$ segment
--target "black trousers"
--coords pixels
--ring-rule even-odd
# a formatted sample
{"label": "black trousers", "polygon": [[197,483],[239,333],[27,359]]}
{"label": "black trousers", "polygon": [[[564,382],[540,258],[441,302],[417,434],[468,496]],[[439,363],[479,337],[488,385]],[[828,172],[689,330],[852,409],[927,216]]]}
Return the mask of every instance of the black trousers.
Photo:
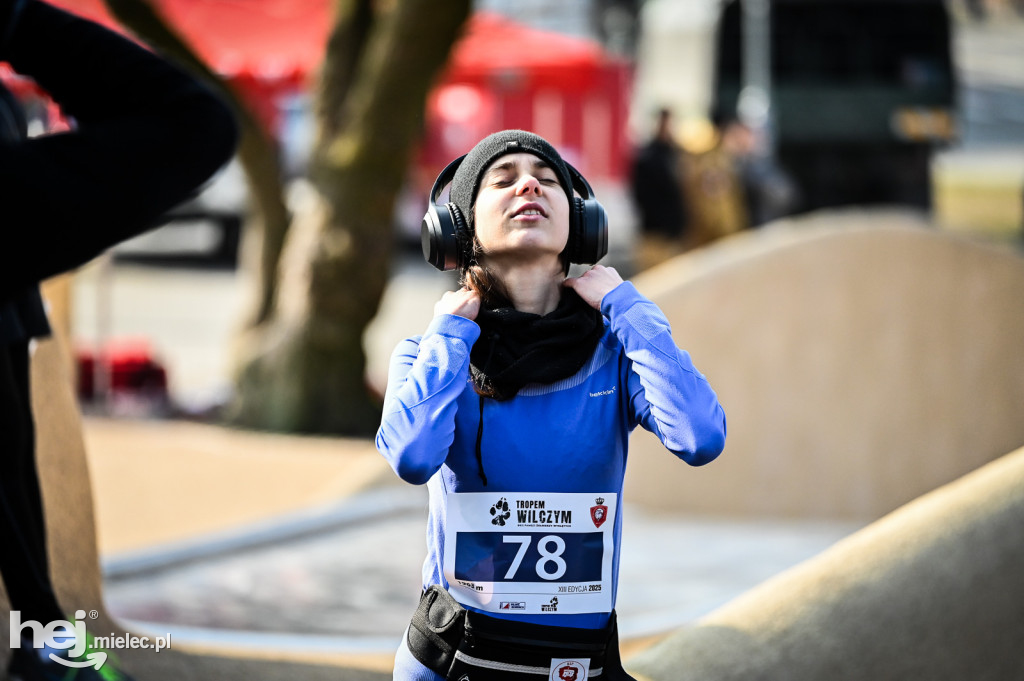
{"label": "black trousers", "polygon": [[21,612],[21,621],[36,620],[45,623],[66,618],[59,607],[49,576],[43,508],[35,458],[35,435],[30,396],[29,357],[27,340],[9,345],[0,345],[0,571],[12,608]]}

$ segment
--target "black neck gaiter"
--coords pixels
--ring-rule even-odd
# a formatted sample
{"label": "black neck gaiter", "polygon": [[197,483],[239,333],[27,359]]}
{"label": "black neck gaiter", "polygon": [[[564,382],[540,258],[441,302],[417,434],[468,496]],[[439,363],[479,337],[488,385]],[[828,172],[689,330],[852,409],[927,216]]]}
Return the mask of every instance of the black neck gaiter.
{"label": "black neck gaiter", "polygon": [[523,386],[532,383],[551,383],[571,376],[581,369],[591,355],[603,332],[603,320],[600,312],[587,304],[572,289],[564,288],[557,309],[545,316],[518,311],[509,304],[490,309],[481,309],[476,319],[482,333],[472,348],[470,373],[478,394],[505,401],[515,396]]}

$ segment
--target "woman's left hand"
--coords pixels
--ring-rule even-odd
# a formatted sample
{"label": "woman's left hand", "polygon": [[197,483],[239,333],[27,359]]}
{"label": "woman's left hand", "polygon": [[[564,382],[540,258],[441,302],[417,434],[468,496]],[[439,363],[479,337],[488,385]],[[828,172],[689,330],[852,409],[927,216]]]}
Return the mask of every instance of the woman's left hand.
{"label": "woman's left hand", "polygon": [[578,277],[571,277],[564,280],[563,284],[573,289],[583,300],[596,309],[600,310],[600,306],[604,296],[624,281],[614,268],[596,265]]}

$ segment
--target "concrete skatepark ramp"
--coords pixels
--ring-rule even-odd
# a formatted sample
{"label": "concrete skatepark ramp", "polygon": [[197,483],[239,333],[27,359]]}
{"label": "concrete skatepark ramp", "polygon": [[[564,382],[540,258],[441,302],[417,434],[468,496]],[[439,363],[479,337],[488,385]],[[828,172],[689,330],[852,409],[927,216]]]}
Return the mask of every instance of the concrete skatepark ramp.
{"label": "concrete skatepark ramp", "polygon": [[642,274],[636,284],[666,311],[676,337],[717,389],[730,423],[726,453],[705,471],[663,465],[663,454],[645,433],[633,437],[627,494],[667,507],[733,515],[874,518],[901,508],[811,560],[771,580],[630,660],[629,667],[651,680],[750,681],[1023,679],[1024,659],[1018,648],[1024,633],[1024,455],[1024,417],[1024,260],[1019,254],[938,234],[907,213],[825,213],[747,234]]}
{"label": "concrete skatepark ramp", "polygon": [[702,251],[674,259],[637,276],[634,283],[666,312],[676,339],[714,386],[727,413],[728,437],[724,454],[704,470],[668,465],[659,442],[638,428],[631,445],[625,497],[676,510],[743,516],[842,518],[869,521],[1024,444],[1024,278],[1024,259],[1018,253],[938,233],[909,213],[852,211],[815,214],[726,239]]}
{"label": "concrete skatepark ramp", "polygon": [[629,661],[630,669],[653,681],[903,681],[916,678],[931,681],[1005,681],[1024,678],[1024,657],[1019,650],[1024,634],[1024,457],[1022,448],[949,485],[919,499],[835,545],[817,557],[765,583]]}

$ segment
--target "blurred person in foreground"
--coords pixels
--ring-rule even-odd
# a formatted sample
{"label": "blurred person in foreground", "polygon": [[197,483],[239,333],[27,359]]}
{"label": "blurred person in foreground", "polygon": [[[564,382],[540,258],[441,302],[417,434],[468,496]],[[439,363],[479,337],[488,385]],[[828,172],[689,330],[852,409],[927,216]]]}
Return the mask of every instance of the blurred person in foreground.
{"label": "blurred person in foreground", "polygon": [[[607,249],[607,217],[586,182],[547,141],[529,132],[512,130],[490,135],[442,172],[431,191],[430,208],[423,224],[424,255],[439,269],[459,269],[463,288],[443,295],[424,334],[402,341],[393,353],[377,447],[402,480],[428,486],[430,503],[421,601],[396,656],[394,679],[436,681],[440,679],[631,679],[619,662],[615,608],[622,522],[622,489],[629,434],[638,424],[656,435],[681,460],[696,467],[714,460],[725,445],[725,415],[712,388],[673,339],[665,315],[613,269],[597,265],[580,276],[568,277],[570,263],[596,263]],[[450,181],[450,204],[434,203]]]}
{"label": "blurred person in foreground", "polygon": [[[109,661],[104,669],[76,666],[89,644],[66,627],[51,645],[37,646],[32,625],[77,619],[59,606],[50,578],[43,511],[35,460],[35,426],[31,410],[29,368],[31,339],[48,335],[50,330],[38,289],[39,281],[83,264],[112,245],[152,227],[160,215],[184,199],[210,177],[232,155],[238,134],[230,111],[208,89],[147,50],[110,31],[36,0],[0,0],[0,58],[19,74],[33,78],[61,107],[74,124],[69,132],[27,139],[24,114],[10,92],[0,84],[0,189],[3,193],[0,259],[0,572],[20,630],[11,632],[10,678],[25,681],[41,679],[87,680],[128,678]],[[58,565],[56,570],[79,570],[77,565]]]}

